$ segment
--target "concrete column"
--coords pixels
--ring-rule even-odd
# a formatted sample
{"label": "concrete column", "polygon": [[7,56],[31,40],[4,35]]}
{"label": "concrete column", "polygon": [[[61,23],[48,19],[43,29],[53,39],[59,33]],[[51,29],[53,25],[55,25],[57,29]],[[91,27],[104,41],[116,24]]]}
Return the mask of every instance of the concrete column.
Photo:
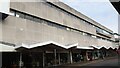
{"label": "concrete column", "polygon": [[67,62],[70,63],[70,55],[71,54],[67,53],[68,54],[68,58]]}
{"label": "concrete column", "polygon": [[84,61],[88,61],[88,56],[87,52],[87,51],[83,53],[85,53],[84,56]]}
{"label": "concrete column", "polygon": [[0,52],[0,68],[2,68],[2,52]]}
{"label": "concrete column", "polygon": [[45,52],[43,52],[43,67],[45,67]]}
{"label": "concrete column", "polygon": [[70,63],[73,63],[72,54],[71,50],[69,53],[70,55]]}
{"label": "concrete column", "polygon": [[86,61],[88,61],[89,57],[88,59],[88,54],[86,50]]}
{"label": "concrete column", "polygon": [[96,51],[94,51],[96,50],[92,51],[92,58],[94,61],[96,57],[95,54]]}
{"label": "concrete column", "polygon": [[69,50],[68,57],[68,63],[73,63],[72,54],[71,50],[70,52]]}
{"label": "concrete column", "polygon": [[[118,16],[118,34],[120,34],[120,13]],[[119,64],[118,65],[120,65],[120,52],[119,52],[118,57],[118,62]],[[120,41],[119,39],[118,46],[119,44],[119,50],[117,50],[120,51]],[[120,40],[120,36],[118,36],[118,37]],[[120,66],[119,66],[119,67],[120,67]]]}
{"label": "concrete column", "polygon": [[99,59],[100,57],[100,51],[99,50],[97,51],[98,57]]}
{"label": "concrete column", "polygon": [[22,68],[23,64],[22,59],[22,51],[20,54],[19,66],[19,68]]}
{"label": "concrete column", "polygon": [[61,64],[60,59],[60,52],[58,55],[59,64]]}
{"label": "concrete column", "polygon": [[56,62],[56,58],[57,52],[56,54],[56,49],[54,49],[54,54],[55,66],[57,64]]}

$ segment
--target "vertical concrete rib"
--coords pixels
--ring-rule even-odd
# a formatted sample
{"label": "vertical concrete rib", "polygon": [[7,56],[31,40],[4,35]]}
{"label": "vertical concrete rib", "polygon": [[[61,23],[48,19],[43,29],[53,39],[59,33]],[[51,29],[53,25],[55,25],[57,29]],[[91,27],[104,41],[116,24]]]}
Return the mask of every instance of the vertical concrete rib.
{"label": "vertical concrete rib", "polygon": [[58,64],[56,63],[57,57],[56,49],[54,49],[54,58],[55,64],[54,65]]}

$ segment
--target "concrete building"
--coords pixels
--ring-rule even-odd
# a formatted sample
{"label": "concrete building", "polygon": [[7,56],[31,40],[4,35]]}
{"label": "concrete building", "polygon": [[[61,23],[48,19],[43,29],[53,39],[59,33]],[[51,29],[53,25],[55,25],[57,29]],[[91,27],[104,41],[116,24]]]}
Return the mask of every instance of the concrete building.
{"label": "concrete building", "polygon": [[114,7],[118,13],[118,32],[120,35],[120,22],[119,24],[120,20],[120,7],[119,3],[120,5],[120,0],[116,0],[114,1],[110,0],[111,3]]}
{"label": "concrete building", "polygon": [[117,35],[118,37],[116,40],[117,43],[120,47],[120,7],[119,3],[120,5],[120,0],[114,0],[116,1],[110,0],[111,3],[118,13],[118,33],[115,33],[116,37]]}
{"label": "concrete building", "polygon": [[[57,65],[67,63],[71,63],[83,60],[78,58],[82,55],[84,61],[85,60],[91,60],[91,56],[95,59],[99,57],[98,50],[102,50],[102,53],[104,50],[104,56],[108,56],[105,50],[103,49],[115,49],[116,47],[114,42],[115,40],[113,33],[113,31],[100,24],[84,15],[65,4],[61,2],[56,2],[45,0],[41,2],[37,0],[34,0],[37,2],[21,2],[18,0],[15,1],[17,2],[12,2],[12,0],[9,2],[10,6],[6,8],[10,10],[7,13],[2,11],[1,13],[0,11],[1,16],[0,27],[0,41],[3,46],[1,45],[3,50],[5,49],[7,45],[11,46],[13,47],[10,47],[15,53],[18,52],[17,54],[10,54],[13,59],[14,62],[11,63],[6,61],[3,61],[3,63],[10,64],[17,64],[20,66],[26,66],[26,67],[31,65],[38,66],[46,66]],[[7,56],[9,54],[3,53],[3,55]],[[94,51],[94,56],[93,54]]]}

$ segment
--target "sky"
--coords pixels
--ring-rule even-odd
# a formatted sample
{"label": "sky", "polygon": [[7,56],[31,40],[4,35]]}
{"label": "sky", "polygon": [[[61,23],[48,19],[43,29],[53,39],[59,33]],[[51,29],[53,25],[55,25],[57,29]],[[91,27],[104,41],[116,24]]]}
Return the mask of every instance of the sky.
{"label": "sky", "polygon": [[110,0],[59,0],[65,3],[76,10],[92,19],[97,22],[112,30],[113,30],[114,33],[118,33],[118,14],[114,7],[113,7],[109,1]]}

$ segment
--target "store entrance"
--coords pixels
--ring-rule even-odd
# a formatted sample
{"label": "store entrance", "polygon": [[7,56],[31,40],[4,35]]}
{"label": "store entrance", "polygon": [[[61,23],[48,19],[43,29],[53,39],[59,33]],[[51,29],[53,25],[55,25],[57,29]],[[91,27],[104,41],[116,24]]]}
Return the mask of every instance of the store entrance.
{"label": "store entrance", "polygon": [[20,54],[19,52],[2,52],[2,67],[5,68],[13,68],[15,65],[15,67],[19,66],[19,62]]}

